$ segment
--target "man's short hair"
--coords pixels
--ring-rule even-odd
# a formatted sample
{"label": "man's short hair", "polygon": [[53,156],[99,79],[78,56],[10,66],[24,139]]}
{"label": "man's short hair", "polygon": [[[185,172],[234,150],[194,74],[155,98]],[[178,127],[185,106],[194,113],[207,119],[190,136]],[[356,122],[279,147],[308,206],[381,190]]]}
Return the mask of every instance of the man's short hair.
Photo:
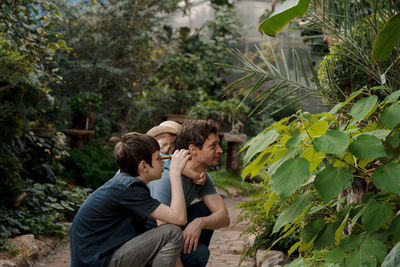
{"label": "man's short hair", "polygon": [[138,170],[138,166],[142,160],[143,160],[151,166],[152,166],[152,156],[155,152],[160,150],[158,142],[152,137],[148,135],[143,134],[134,132],[131,132],[124,135],[120,138],[112,138],[111,140],[119,142],[115,145],[114,152],[114,158],[119,167],[121,172],[129,174],[135,177],[139,175]]}
{"label": "man's short hair", "polygon": [[183,123],[180,131],[177,136],[176,143],[176,149],[188,149],[190,144],[194,145],[200,149],[202,149],[203,145],[210,134],[218,134],[218,127],[216,122],[211,120],[195,120],[187,122]]}

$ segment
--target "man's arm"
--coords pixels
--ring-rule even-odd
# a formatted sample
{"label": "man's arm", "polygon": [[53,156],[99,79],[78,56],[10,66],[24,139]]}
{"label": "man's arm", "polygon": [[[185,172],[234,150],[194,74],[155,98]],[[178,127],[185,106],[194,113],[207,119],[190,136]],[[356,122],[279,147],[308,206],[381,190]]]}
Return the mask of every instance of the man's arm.
{"label": "man's arm", "polygon": [[195,251],[197,250],[198,242],[202,229],[217,229],[229,226],[230,220],[228,212],[225,204],[221,196],[217,194],[208,194],[210,195],[203,196],[202,199],[205,204],[211,212],[211,215],[204,217],[200,217],[195,219],[187,225],[184,231],[184,237],[185,241],[184,248],[184,253],[191,253],[192,249]]}

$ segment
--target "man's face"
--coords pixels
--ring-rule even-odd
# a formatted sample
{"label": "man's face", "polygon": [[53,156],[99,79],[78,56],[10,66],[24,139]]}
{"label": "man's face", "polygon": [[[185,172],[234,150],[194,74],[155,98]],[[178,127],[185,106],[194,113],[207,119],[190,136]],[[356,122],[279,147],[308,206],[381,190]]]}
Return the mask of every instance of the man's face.
{"label": "man's face", "polygon": [[205,168],[218,166],[223,151],[219,144],[220,139],[219,139],[218,135],[214,134],[210,134],[204,143],[202,149],[198,150],[196,160],[204,166]]}
{"label": "man's face", "polygon": [[153,153],[152,158],[152,166],[148,165],[149,169],[149,176],[154,180],[160,179],[162,175],[164,162],[161,160],[160,155],[160,151],[157,151]]}
{"label": "man's face", "polygon": [[155,137],[158,142],[160,146],[160,153],[165,154],[171,154],[174,152],[175,148],[176,135],[171,134],[167,133],[163,133]]}

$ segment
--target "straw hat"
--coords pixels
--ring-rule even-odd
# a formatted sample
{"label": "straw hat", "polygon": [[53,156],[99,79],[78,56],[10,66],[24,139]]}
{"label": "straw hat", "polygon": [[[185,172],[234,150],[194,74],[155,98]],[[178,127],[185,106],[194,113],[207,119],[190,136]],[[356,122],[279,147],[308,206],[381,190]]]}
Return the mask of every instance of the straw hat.
{"label": "straw hat", "polygon": [[177,135],[181,128],[181,125],[178,123],[174,121],[168,120],[170,121],[165,121],[161,123],[161,124],[150,129],[146,134],[155,137],[163,133],[168,133]]}

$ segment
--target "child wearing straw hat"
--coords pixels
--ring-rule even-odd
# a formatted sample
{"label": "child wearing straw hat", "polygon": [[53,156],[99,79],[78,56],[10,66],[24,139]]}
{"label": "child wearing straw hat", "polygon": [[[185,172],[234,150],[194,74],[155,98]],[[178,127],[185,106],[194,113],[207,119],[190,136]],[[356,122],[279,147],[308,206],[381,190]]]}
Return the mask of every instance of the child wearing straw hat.
{"label": "child wearing straw hat", "polygon": [[[169,165],[168,155],[172,154],[175,150],[175,141],[178,134],[181,128],[181,125],[175,121],[167,120],[154,127],[149,130],[146,134],[151,136],[155,138],[158,142],[160,146],[160,153],[164,154],[168,157],[164,157],[165,163],[167,167]],[[188,168],[184,168],[182,173],[186,176],[192,179],[194,184],[203,185],[206,180],[206,173],[204,172],[198,173]]]}

